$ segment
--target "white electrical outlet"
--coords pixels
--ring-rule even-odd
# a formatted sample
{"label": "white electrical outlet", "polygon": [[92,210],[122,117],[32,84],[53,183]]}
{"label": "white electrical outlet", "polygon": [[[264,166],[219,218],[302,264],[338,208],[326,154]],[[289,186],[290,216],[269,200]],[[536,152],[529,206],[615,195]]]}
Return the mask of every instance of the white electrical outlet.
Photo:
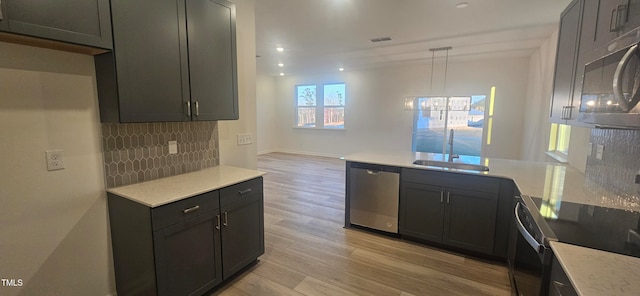
{"label": "white electrical outlet", "polygon": [[237,145],[247,145],[252,144],[252,134],[250,133],[246,133],[242,134],[238,134],[237,137]]}
{"label": "white electrical outlet", "polygon": [[49,171],[60,170],[65,168],[63,150],[46,150],[45,153],[47,165],[47,170]]}
{"label": "white electrical outlet", "polygon": [[177,145],[177,141],[168,141],[169,154],[177,154],[178,152]]}
{"label": "white electrical outlet", "polygon": [[589,142],[587,146],[588,151],[587,152],[587,156],[592,156],[593,150],[593,143],[591,142]]}

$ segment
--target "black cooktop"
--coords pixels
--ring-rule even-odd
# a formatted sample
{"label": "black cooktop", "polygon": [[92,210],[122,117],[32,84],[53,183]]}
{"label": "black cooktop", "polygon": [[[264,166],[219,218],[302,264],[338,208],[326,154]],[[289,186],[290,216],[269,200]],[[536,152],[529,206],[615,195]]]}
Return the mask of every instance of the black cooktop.
{"label": "black cooktop", "polygon": [[561,242],[637,257],[640,257],[640,216],[639,212],[561,201],[550,201],[532,197],[541,214],[556,238]]}

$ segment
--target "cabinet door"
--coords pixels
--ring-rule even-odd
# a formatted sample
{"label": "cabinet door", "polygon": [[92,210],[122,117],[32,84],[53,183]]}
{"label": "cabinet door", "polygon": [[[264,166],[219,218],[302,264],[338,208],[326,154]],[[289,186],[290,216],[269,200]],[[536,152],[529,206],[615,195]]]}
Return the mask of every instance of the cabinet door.
{"label": "cabinet door", "polygon": [[400,221],[399,230],[400,234],[441,243],[443,232],[444,210],[444,188],[433,186],[406,182],[402,182],[401,188],[400,207]]}
{"label": "cabinet door", "polygon": [[576,296],[578,295],[571,283],[568,277],[564,271],[558,260],[554,257],[552,262],[551,271],[549,289],[549,296]]}
{"label": "cabinet door", "polygon": [[222,281],[222,271],[219,214],[210,212],[188,221],[171,226],[159,231],[154,232],[154,242],[158,295],[200,295],[209,290]]}
{"label": "cabinet door", "polygon": [[594,39],[594,48],[604,46],[612,40],[621,35],[623,26],[621,18],[624,18],[625,13],[618,9],[619,5],[624,5],[628,1],[624,0],[600,0],[595,34]]}
{"label": "cabinet door", "polygon": [[179,4],[174,0],[143,0],[139,1],[119,0],[111,0],[113,27],[115,70],[117,79],[119,122],[152,122],[189,120],[186,108],[186,101],[189,97],[187,48],[186,43],[186,23],[184,19],[184,6]]}
{"label": "cabinet door", "polygon": [[0,1],[0,31],[8,31],[8,25],[6,9],[6,1]]}
{"label": "cabinet door", "polygon": [[255,260],[264,253],[264,228],[263,205],[262,193],[254,197],[250,197],[239,202],[221,208],[222,222],[222,236],[223,274],[225,280]]}
{"label": "cabinet door", "polygon": [[494,194],[458,189],[447,189],[445,200],[447,205],[445,215],[444,242],[450,245],[470,250],[491,254],[493,253],[493,249],[495,232],[498,196]]}
{"label": "cabinet door", "polygon": [[41,0],[2,0],[2,7],[3,15],[6,19],[2,22],[8,22],[8,28],[10,32],[61,41],[111,49],[112,45],[109,0],[59,0],[55,1]]}
{"label": "cabinet door", "polygon": [[235,7],[232,3],[221,0],[186,0],[186,9],[188,40],[190,85],[191,89],[191,99],[193,106],[193,120],[209,120],[238,119],[237,81],[236,72]]}
{"label": "cabinet door", "polygon": [[627,16],[627,20],[625,24],[624,25],[624,32],[630,31],[631,30],[640,26],[640,0],[628,0]]}
{"label": "cabinet door", "polygon": [[578,112],[572,112],[572,99],[573,91],[578,47],[583,0],[574,0],[565,10],[561,15],[557,49],[552,102],[550,118],[552,122],[557,122],[564,123],[564,120],[570,119]]}

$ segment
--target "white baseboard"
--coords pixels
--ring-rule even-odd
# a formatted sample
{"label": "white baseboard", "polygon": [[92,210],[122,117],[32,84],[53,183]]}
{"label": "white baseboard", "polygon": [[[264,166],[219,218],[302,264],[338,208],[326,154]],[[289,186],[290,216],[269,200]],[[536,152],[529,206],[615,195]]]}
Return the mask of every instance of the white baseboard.
{"label": "white baseboard", "polygon": [[340,158],[344,156],[345,155],[340,155],[325,153],[321,153],[305,151],[294,150],[282,149],[277,149],[279,150],[268,152],[271,153],[277,152],[281,153],[296,154],[301,155],[316,156],[321,157],[336,158]]}

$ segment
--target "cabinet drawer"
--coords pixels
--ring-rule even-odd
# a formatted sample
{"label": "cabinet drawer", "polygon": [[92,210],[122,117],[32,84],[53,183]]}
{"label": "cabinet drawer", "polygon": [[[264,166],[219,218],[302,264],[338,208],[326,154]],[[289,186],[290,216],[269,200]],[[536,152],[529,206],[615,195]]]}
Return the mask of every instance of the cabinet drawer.
{"label": "cabinet drawer", "polygon": [[477,191],[497,194],[499,191],[499,179],[497,178],[482,176],[477,176],[459,173],[444,172],[415,169],[403,169],[401,178],[403,182],[409,182],[428,185],[467,189]]}
{"label": "cabinet drawer", "polygon": [[262,177],[257,178],[224,188],[220,190],[220,206],[223,207],[232,203],[246,199],[253,199],[262,197],[263,184]]}
{"label": "cabinet drawer", "polygon": [[153,230],[158,230],[171,225],[196,217],[202,213],[218,209],[219,207],[219,191],[212,191],[175,202],[152,209]]}

